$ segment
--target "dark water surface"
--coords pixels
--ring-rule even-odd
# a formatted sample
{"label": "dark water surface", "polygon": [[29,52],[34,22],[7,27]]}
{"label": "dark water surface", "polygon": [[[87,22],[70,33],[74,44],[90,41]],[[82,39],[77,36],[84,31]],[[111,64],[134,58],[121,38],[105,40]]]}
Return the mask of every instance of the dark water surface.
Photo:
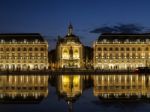
{"label": "dark water surface", "polygon": [[134,74],[130,75],[121,74],[117,74],[105,75],[102,74],[98,75],[61,75],[57,76],[41,75],[0,75],[0,112],[150,112],[150,75],[138,75]]}

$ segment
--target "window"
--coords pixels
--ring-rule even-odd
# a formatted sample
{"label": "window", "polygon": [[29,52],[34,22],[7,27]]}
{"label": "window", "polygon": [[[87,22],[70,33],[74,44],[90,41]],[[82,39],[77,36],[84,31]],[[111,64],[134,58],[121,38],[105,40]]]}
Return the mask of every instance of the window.
{"label": "window", "polygon": [[128,54],[127,52],[126,57],[129,58],[129,53]]}
{"label": "window", "polygon": [[20,48],[18,48],[18,51],[20,51]]}
{"label": "window", "polygon": [[27,51],[27,49],[25,48],[23,48],[23,51]]}
{"label": "window", "polygon": [[146,46],[145,51],[148,51],[150,49],[147,47]]}
{"label": "window", "polygon": [[133,52],[132,56],[134,59],[136,57],[134,53]]}
{"label": "window", "polygon": [[141,51],[141,48],[138,48],[138,51]]}
{"label": "window", "polygon": [[3,48],[0,48],[0,51],[3,51]]}
{"label": "window", "polygon": [[32,51],[32,48],[29,48],[29,51]]}
{"label": "window", "polygon": [[99,46],[98,51],[101,51],[101,48]]}
{"label": "window", "polygon": [[108,49],[111,51],[112,51],[112,48]]}
{"label": "window", "polygon": [[121,56],[122,60],[124,58],[124,54],[122,52]]}
{"label": "window", "polygon": [[6,51],[9,51],[9,48],[6,48]]}
{"label": "window", "polygon": [[115,50],[118,51],[118,48],[116,46]]}
{"label": "window", "polygon": [[107,51],[107,48],[104,48],[104,51]]}
{"label": "window", "polygon": [[41,48],[41,51],[44,51],[44,48]]}
{"label": "window", "polygon": [[135,51],[135,48],[132,48],[132,51]]}
{"label": "window", "polygon": [[112,54],[109,55],[110,59],[112,59]]}
{"label": "window", "polygon": [[124,51],[124,48],[122,46],[121,51]]}
{"label": "window", "polygon": [[127,48],[126,47],[126,51],[129,51],[131,49]]}
{"label": "window", "polygon": [[15,51],[15,48],[12,48],[12,51]]}
{"label": "window", "polygon": [[33,49],[36,51],[38,51],[38,48]]}

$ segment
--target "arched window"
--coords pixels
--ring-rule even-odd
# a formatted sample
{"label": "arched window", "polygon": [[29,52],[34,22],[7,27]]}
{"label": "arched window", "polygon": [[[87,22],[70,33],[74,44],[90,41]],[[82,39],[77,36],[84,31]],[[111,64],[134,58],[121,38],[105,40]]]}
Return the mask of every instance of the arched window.
{"label": "arched window", "polygon": [[32,48],[29,48],[29,51],[32,51]]}
{"label": "arched window", "polygon": [[44,48],[42,46],[41,51],[44,51]]}
{"label": "arched window", "polygon": [[145,51],[148,51],[150,49],[147,47],[146,46]]}
{"label": "arched window", "polygon": [[135,53],[133,53],[132,56],[134,59],[136,57]]}
{"label": "arched window", "polygon": [[112,59],[112,54],[109,55],[110,59]]}
{"label": "arched window", "polygon": [[132,48],[132,51],[135,51],[135,48]]}
{"label": "arched window", "polygon": [[6,51],[9,51],[9,48],[6,48]]}
{"label": "arched window", "polygon": [[129,53],[128,54],[127,52],[126,57],[129,58]]}
{"label": "arched window", "polygon": [[121,51],[124,51],[124,48],[122,46]]}
{"label": "arched window", "polygon": [[19,51],[20,51],[20,48],[16,49]]}
{"label": "arched window", "polygon": [[109,48],[110,51],[112,51],[112,48]]}
{"label": "arched window", "polygon": [[121,58],[123,59],[124,58],[124,54],[122,52],[121,54]]}
{"label": "arched window", "polygon": [[119,50],[116,46],[115,50],[118,51]]}
{"label": "arched window", "polygon": [[38,51],[38,48],[33,49],[36,51]]}
{"label": "arched window", "polygon": [[119,56],[118,57],[118,53],[117,54],[116,52],[115,57],[117,60]]}
{"label": "arched window", "polygon": [[63,53],[67,53],[67,49],[64,49]]}
{"label": "arched window", "polygon": [[141,51],[141,48],[138,48],[138,51]]}
{"label": "arched window", "polygon": [[101,48],[99,46],[98,51],[101,51]]}
{"label": "arched window", "polygon": [[27,49],[25,48],[23,48],[23,51],[27,51]]}
{"label": "arched window", "polygon": [[12,51],[15,51],[15,48],[12,48]]}
{"label": "arched window", "polygon": [[107,48],[104,48],[104,51],[107,51]]}
{"label": "arched window", "polygon": [[74,53],[78,53],[78,49],[76,49],[75,48]]}
{"label": "arched window", "polygon": [[131,49],[127,48],[126,47],[126,51],[129,51]]}
{"label": "arched window", "polygon": [[0,48],[0,51],[3,51],[3,48]]}

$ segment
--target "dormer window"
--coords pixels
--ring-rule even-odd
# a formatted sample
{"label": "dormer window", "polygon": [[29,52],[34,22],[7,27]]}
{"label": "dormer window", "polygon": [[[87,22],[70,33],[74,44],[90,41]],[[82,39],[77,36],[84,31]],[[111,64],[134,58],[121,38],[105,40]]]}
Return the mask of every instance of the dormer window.
{"label": "dormer window", "polygon": [[137,39],[138,44],[140,41],[140,39]]}
{"label": "dormer window", "polygon": [[38,39],[37,40],[36,38],[35,43],[38,43]]}
{"label": "dormer window", "polygon": [[105,39],[103,39],[103,42],[106,43],[108,41]]}
{"label": "dormer window", "polygon": [[12,39],[12,43],[15,43],[17,41],[14,39]]}
{"label": "dormer window", "polygon": [[114,39],[114,42],[117,43],[118,41],[118,39]]}
{"label": "dormer window", "polygon": [[1,42],[2,43],[6,42],[2,39]]}
{"label": "dormer window", "polygon": [[147,44],[149,41],[149,39],[146,39]]}
{"label": "dormer window", "polygon": [[126,39],[125,42],[128,43],[129,41],[129,39]]}
{"label": "dormer window", "polygon": [[24,43],[28,42],[26,41],[28,40],[24,39]]}

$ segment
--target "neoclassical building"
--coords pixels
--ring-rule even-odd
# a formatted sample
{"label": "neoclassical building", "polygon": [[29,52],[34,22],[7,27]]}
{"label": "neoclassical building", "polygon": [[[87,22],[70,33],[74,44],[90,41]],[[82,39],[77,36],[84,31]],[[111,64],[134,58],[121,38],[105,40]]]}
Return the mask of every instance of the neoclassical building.
{"label": "neoclassical building", "polygon": [[41,35],[37,33],[21,33],[19,34],[0,34],[0,70],[31,70],[35,69],[38,70],[47,69],[48,67],[48,45],[47,41],[45,41]]}
{"label": "neoclassical building", "polygon": [[58,68],[82,68],[84,64],[82,63],[84,63],[83,58],[83,46],[79,39],[79,37],[73,34],[73,28],[71,24],[70,24],[68,28],[68,34],[63,38],[59,38],[57,44],[57,62]]}
{"label": "neoclassical building", "polygon": [[143,34],[121,34],[105,33],[101,35],[96,42],[94,42],[93,46],[94,52],[93,61],[93,65],[95,69],[117,69],[115,70],[122,69],[135,69],[138,67],[142,67],[149,66],[150,64],[150,34],[147,33]]}

